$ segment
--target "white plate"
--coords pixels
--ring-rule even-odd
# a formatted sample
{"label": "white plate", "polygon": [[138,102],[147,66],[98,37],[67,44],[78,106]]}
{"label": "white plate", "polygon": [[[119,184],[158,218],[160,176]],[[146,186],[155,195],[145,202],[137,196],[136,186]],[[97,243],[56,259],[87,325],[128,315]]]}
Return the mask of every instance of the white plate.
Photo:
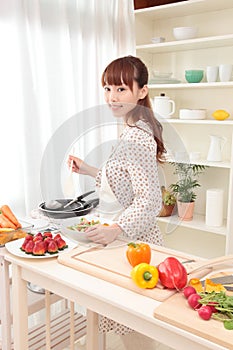
{"label": "white plate", "polygon": [[28,218],[24,219],[28,222],[33,225],[33,230],[37,230],[37,231],[48,228],[50,224],[48,220],[44,219],[34,219],[26,217]]}
{"label": "white plate", "polygon": [[101,224],[102,224],[106,223],[110,225],[114,222],[113,221],[99,217],[91,215],[87,215],[85,216],[75,217],[63,220],[61,228],[61,232],[67,237],[73,240],[74,241],[76,241],[84,243],[90,242],[90,241],[87,237],[85,232],[76,230],[69,229],[69,225],[70,226],[76,225],[80,223],[81,219],[85,217],[88,221],[92,221],[92,220],[96,221],[99,220]]}
{"label": "white plate", "polygon": [[68,246],[68,247],[63,250],[59,251],[58,253],[52,254],[46,253],[45,255],[41,256],[36,256],[31,254],[27,254],[20,249],[24,241],[24,238],[9,242],[5,244],[6,249],[12,254],[21,258],[38,259],[43,259],[57,257],[57,256],[62,254],[63,253],[70,251],[78,245],[76,241],[76,243],[61,235],[61,236],[66,242]]}

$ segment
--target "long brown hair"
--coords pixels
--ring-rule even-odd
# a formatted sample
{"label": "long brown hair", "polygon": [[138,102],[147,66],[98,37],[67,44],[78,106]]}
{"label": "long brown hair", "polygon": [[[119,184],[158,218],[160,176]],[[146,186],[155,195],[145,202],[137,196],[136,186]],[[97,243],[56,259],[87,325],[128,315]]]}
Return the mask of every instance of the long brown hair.
{"label": "long brown hair", "polygon": [[[113,61],[107,66],[102,75],[102,86],[104,87],[106,84],[119,86],[123,83],[129,87],[133,92],[133,83],[135,80],[138,84],[139,88],[141,88],[148,83],[148,71],[146,66],[139,58],[132,56],[128,56],[120,58]],[[164,162],[164,154],[166,151],[163,141],[162,137],[162,133],[163,129],[161,124],[156,118],[153,111],[148,93],[144,98],[139,100],[136,107],[131,111],[130,111],[126,117],[126,123],[129,117],[135,122],[142,119],[149,123],[152,129],[154,138],[157,144],[157,152],[156,157],[159,162]],[[131,125],[127,123],[130,127]]]}

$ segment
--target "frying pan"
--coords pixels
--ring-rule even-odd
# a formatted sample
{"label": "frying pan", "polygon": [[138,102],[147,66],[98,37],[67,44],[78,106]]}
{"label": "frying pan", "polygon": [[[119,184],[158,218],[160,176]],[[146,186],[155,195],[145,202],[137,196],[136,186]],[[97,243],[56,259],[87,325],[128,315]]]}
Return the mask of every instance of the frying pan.
{"label": "frying pan", "polygon": [[63,219],[78,216],[82,216],[86,215],[91,212],[92,209],[96,207],[99,203],[99,199],[97,198],[86,201],[82,199],[91,193],[95,192],[93,191],[89,192],[88,192],[77,198],[77,201],[65,209],[63,207],[71,201],[73,200],[71,199],[57,199],[56,201],[60,203],[61,203],[61,208],[55,209],[51,209],[46,206],[46,202],[39,204],[39,209],[42,214],[49,217],[57,219]]}
{"label": "frying pan", "polygon": [[76,198],[69,201],[69,199],[63,199],[51,200],[47,202],[44,203],[44,208],[48,210],[57,211],[64,211],[65,209],[69,211],[71,210],[82,209],[85,202],[84,203],[83,198],[87,197],[90,194],[94,193],[96,191],[90,191],[81,195]]}

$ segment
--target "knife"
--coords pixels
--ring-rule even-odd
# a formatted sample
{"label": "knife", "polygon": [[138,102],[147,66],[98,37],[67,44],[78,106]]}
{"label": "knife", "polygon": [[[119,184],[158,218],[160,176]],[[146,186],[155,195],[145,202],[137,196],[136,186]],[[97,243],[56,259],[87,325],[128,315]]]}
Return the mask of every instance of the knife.
{"label": "knife", "polygon": [[[211,281],[214,283],[221,283],[222,285],[233,284],[233,275],[228,275],[219,277],[211,278],[210,276]],[[201,280],[202,287],[203,285],[204,287],[205,281],[206,280]]]}

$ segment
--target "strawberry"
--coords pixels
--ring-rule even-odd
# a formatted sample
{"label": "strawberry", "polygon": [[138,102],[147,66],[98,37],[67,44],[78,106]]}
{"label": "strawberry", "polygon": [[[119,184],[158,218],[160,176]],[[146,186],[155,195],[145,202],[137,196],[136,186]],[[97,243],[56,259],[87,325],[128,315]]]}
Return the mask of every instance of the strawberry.
{"label": "strawberry", "polygon": [[61,234],[59,233],[58,233],[54,236],[54,240],[58,240],[57,239],[61,238]]}
{"label": "strawberry", "polygon": [[51,232],[49,231],[47,231],[43,233],[43,237],[45,238],[48,237],[52,238],[53,237]]}
{"label": "strawberry", "polygon": [[41,241],[43,240],[42,232],[41,234],[40,232],[36,234],[33,239],[34,242]]}
{"label": "strawberry", "polygon": [[55,240],[51,240],[48,245],[47,249],[48,253],[53,254],[57,253],[58,252],[58,248],[57,244]]}
{"label": "strawberry", "polygon": [[25,244],[24,250],[27,254],[31,254],[33,251],[34,246],[35,244],[33,240],[29,240],[26,245]]}
{"label": "strawberry", "polygon": [[57,245],[59,250],[62,250],[66,248],[67,247],[67,243],[62,238],[58,238],[56,241]]}
{"label": "strawberry", "polygon": [[46,246],[43,240],[39,240],[41,241],[36,241],[33,249],[33,255],[38,255],[36,256],[40,255],[40,256],[45,254],[46,250]]}

